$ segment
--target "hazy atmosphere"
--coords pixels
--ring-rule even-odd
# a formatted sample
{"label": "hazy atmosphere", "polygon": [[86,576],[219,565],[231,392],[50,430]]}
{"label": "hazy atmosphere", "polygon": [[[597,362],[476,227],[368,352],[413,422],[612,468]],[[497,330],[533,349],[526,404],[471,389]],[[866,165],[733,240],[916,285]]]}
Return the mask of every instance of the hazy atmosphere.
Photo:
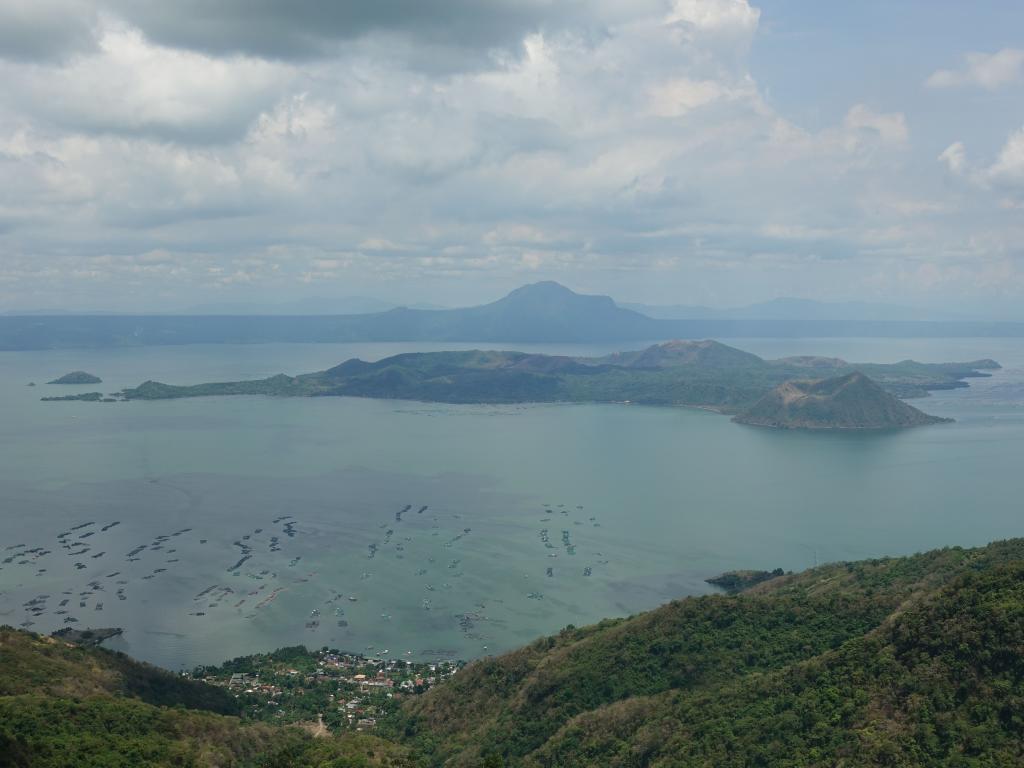
{"label": "hazy atmosphere", "polygon": [[0,0],[0,767],[5,768],[913,768],[1024,767],[1024,1],[989,0]]}
{"label": "hazy atmosphere", "polygon": [[1024,288],[1024,6],[1018,2],[797,3],[785,0],[463,1],[382,0],[374,3],[234,1],[4,0],[0,13],[0,311],[179,311],[317,300],[368,297],[387,303],[458,306],[494,300],[518,285],[548,279],[625,302],[735,306],[784,296],[891,303],[979,317],[1020,319]]}

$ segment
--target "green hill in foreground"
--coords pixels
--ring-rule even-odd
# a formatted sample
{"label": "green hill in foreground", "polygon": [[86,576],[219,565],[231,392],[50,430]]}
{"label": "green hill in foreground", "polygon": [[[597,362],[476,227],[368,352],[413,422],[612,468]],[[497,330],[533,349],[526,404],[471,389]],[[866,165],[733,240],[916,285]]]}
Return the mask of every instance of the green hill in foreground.
{"label": "green hill in foreground", "polygon": [[314,740],[296,728],[248,723],[229,714],[233,701],[222,693],[98,649],[83,649],[6,628],[0,634],[0,765],[397,766],[926,766],[988,767],[1024,765],[1024,540],[1011,540],[976,549],[951,548],[909,557],[834,564],[773,578],[739,594],[686,598],[649,612],[580,629],[571,627],[504,656],[479,660],[425,694],[407,699],[400,711],[378,725],[378,738],[356,734]]}
{"label": "green hill in foreground", "polygon": [[394,734],[418,746],[435,764],[553,766],[1024,766],[1024,539],[973,550],[949,549],[911,557],[831,565],[770,580],[741,595],[688,598],[631,618],[563,632],[507,655],[473,663],[446,684],[408,704]]}
{"label": "green hill in foreground", "polygon": [[337,738],[315,739],[302,729],[241,721],[238,701],[224,689],[195,682],[104,649],[83,647],[7,627],[0,627],[0,766],[42,768],[137,768],[141,766],[264,766],[274,768],[297,766],[408,766],[404,748],[367,735],[353,733]]}

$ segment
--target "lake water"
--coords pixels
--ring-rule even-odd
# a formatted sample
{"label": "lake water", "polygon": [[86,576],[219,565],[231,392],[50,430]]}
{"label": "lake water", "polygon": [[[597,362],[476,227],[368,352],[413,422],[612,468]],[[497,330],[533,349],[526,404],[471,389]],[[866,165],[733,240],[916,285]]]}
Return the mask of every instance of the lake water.
{"label": "lake water", "polygon": [[[648,609],[672,598],[711,591],[703,579],[736,567],[802,569],[817,562],[909,553],[946,545],[975,545],[1024,533],[1024,339],[729,340],[729,344],[764,355],[821,354],[871,362],[998,359],[1005,368],[963,390],[938,393],[914,404],[958,423],[887,434],[818,434],[759,430],[702,410],[611,405],[457,406],[342,398],[282,399],[255,397],[121,403],[41,403],[41,395],[130,387],[148,378],[185,384],[319,370],[353,356],[372,359],[403,351],[474,346],[406,344],[199,346],[112,350],[0,353],[0,622],[46,632],[65,626],[122,626],[127,632],[112,644],[136,656],[176,669],[285,645],[302,644],[418,658],[469,657],[506,650],[563,627]],[[100,386],[58,387],[43,383],[76,368],[102,376]],[[602,355],[621,346],[516,345],[528,351]]]}

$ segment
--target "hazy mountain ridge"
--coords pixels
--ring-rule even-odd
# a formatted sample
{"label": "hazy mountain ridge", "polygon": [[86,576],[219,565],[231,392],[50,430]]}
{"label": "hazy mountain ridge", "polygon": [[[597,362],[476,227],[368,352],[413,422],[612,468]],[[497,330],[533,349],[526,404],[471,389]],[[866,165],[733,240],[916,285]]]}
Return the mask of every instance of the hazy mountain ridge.
{"label": "hazy mountain ridge", "polygon": [[742,320],[792,320],[808,322],[833,321],[898,321],[972,321],[980,318],[953,312],[864,301],[824,302],[801,298],[782,297],[739,307],[712,307],[697,305],[657,305],[624,302],[619,305],[657,319],[719,319]]}
{"label": "hazy mountain ridge", "polygon": [[1024,336],[1024,323],[828,320],[706,318],[681,320],[656,319],[617,305],[610,297],[580,295],[552,281],[523,286],[493,303],[458,309],[423,309],[397,308],[369,314],[279,315],[43,315],[0,316],[0,350],[87,348],[185,344],[414,341],[504,343],[596,343],[663,340],[675,338],[849,336],[909,337]]}

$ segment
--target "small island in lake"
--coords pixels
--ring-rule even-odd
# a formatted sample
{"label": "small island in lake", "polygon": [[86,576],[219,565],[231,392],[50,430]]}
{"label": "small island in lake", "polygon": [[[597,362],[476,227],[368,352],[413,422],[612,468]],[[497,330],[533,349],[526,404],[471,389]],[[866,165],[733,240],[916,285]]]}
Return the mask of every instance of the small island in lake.
{"label": "small island in lake", "polygon": [[58,396],[41,397],[41,401],[47,402],[62,401],[108,402],[115,402],[115,398],[105,398],[103,394],[99,392],[89,392],[77,394]]}
{"label": "small island in lake", "polygon": [[112,628],[78,629],[66,627],[53,632],[51,636],[67,642],[86,647],[97,646],[107,639],[123,634],[123,628]]}
{"label": "small island in lake", "polygon": [[89,384],[95,384],[102,383],[102,379],[92,374],[82,371],[73,371],[46,383],[51,384],[70,385]]}
{"label": "small island in lake", "polygon": [[729,594],[736,594],[763,582],[785,575],[783,569],[777,568],[771,571],[757,570],[739,570],[726,572],[716,577],[705,579],[706,583],[722,588]]}
{"label": "small island in lake", "polygon": [[734,417],[735,422],[749,425],[785,429],[807,429],[862,430],[902,428],[949,422],[953,419],[931,416],[902,401],[862,374],[856,371],[844,376],[823,379],[793,380],[782,383],[764,396],[748,410]]}

